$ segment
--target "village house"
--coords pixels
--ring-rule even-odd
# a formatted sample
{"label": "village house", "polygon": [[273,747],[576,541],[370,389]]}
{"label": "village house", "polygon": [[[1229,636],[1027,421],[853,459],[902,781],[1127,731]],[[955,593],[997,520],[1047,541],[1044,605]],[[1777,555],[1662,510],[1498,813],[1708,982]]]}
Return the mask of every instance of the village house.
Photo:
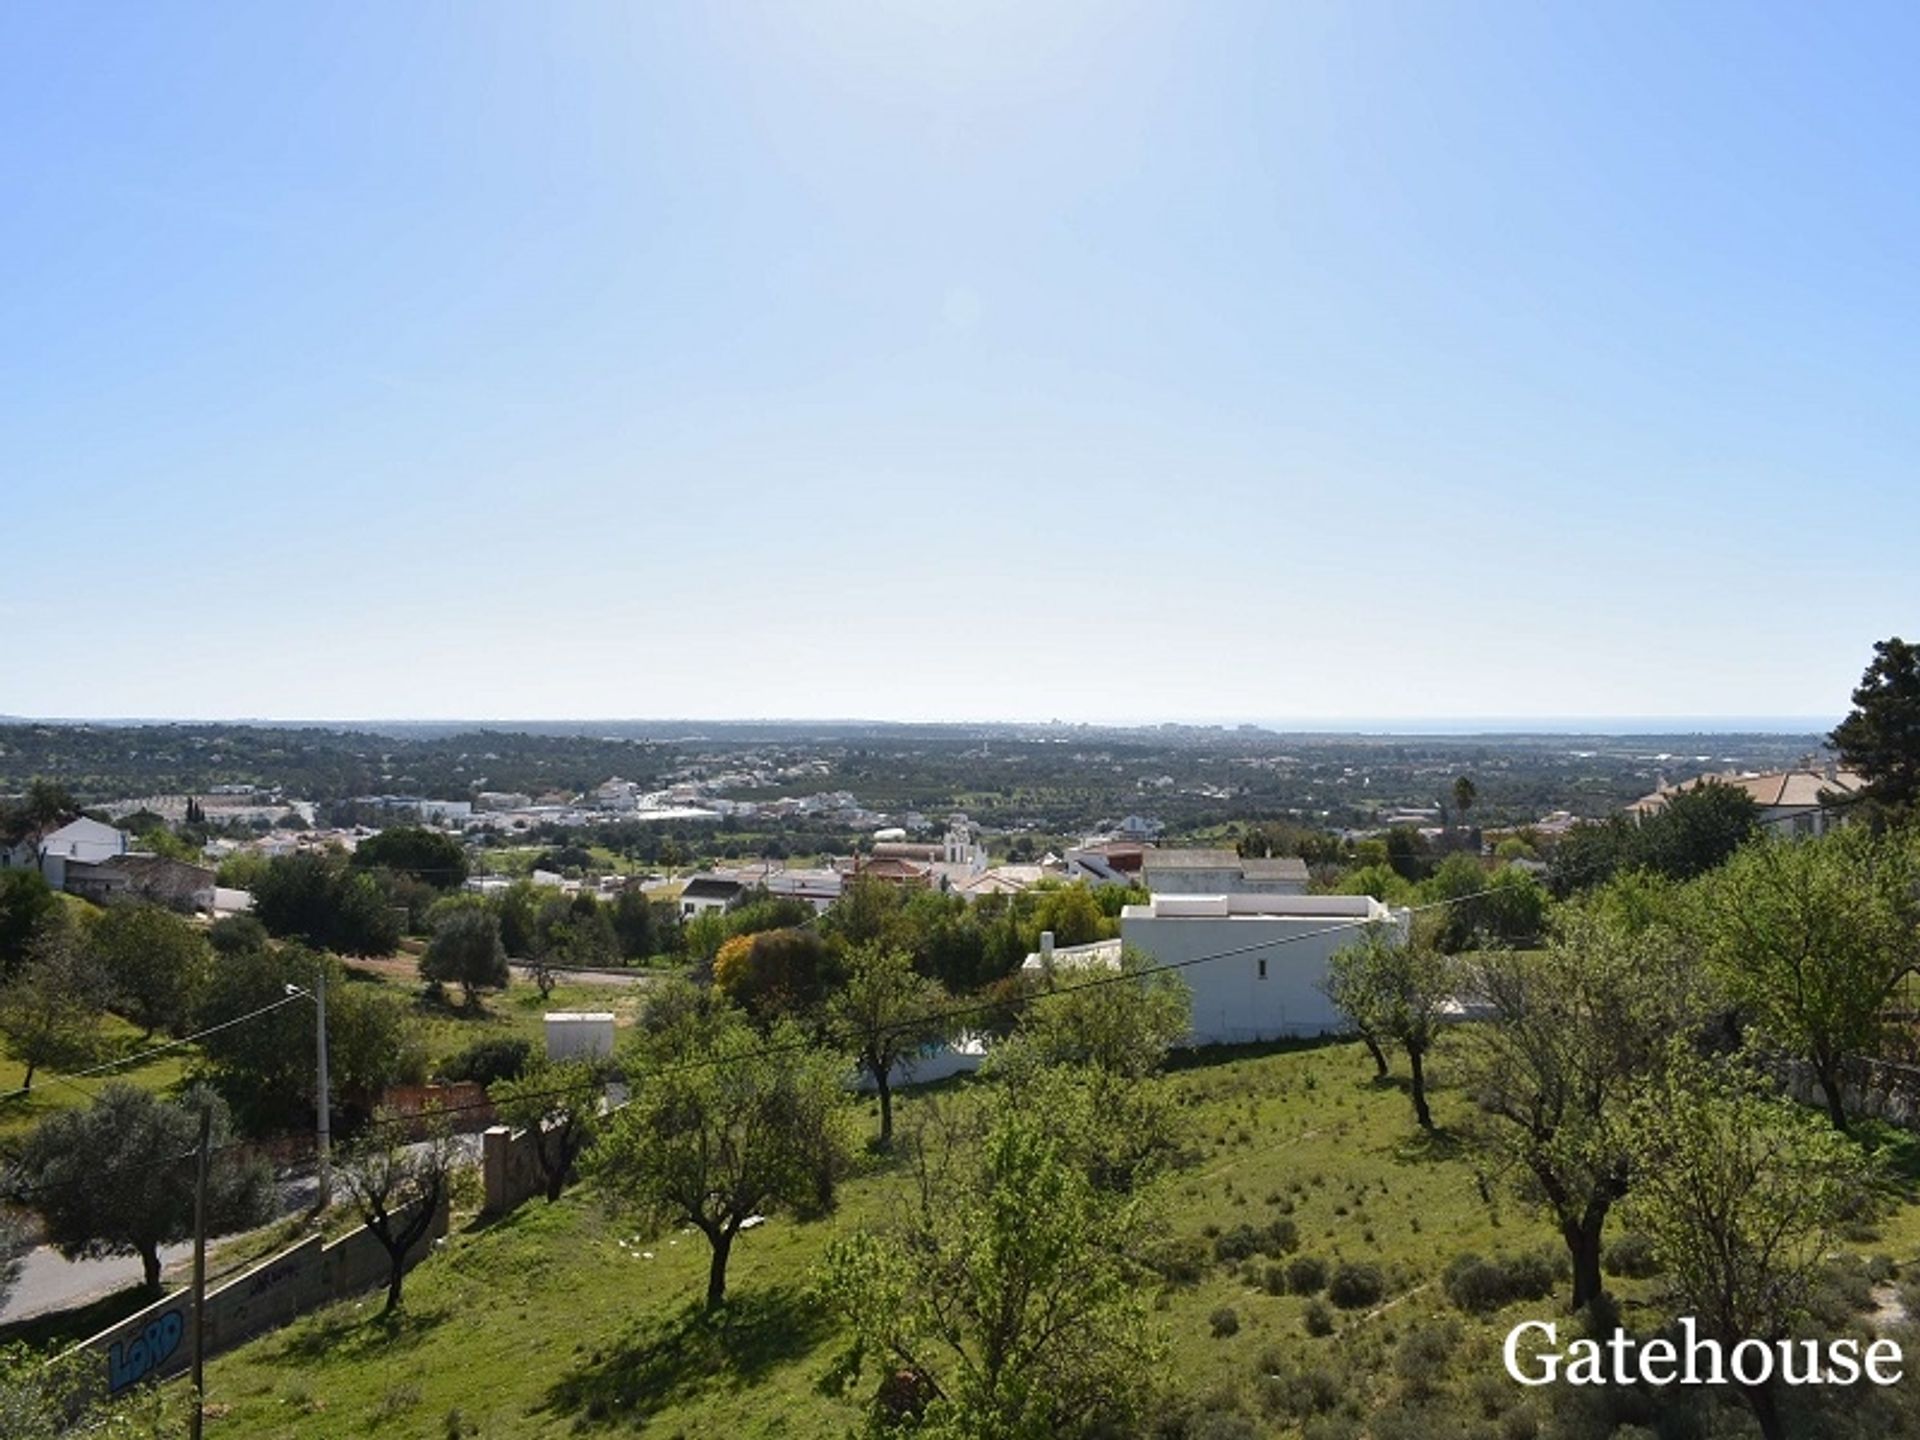
{"label": "village house", "polygon": [[1712,783],[1728,785],[1749,795],[1757,806],[1759,822],[1777,836],[1813,837],[1823,835],[1842,820],[1834,807],[1858,795],[1865,788],[1865,778],[1854,771],[1841,770],[1832,761],[1817,765],[1810,759],[1797,768],[1771,772],[1709,774],[1671,785],[1665,784],[1625,808],[1637,820],[1663,811],[1675,795]]}
{"label": "village house", "polygon": [[708,913],[723,913],[741,904],[748,888],[740,879],[714,874],[702,874],[690,878],[678,897],[681,917],[689,919]]}
{"label": "village house", "polygon": [[1056,949],[1044,934],[1040,951],[1028,956],[1022,970],[1036,978],[1058,968],[1080,966],[1118,967],[1123,948],[1136,952],[1148,965],[1170,967],[1189,988],[1192,1008],[1189,1045],[1236,1044],[1342,1032],[1346,1022],[1324,992],[1328,962],[1335,951],[1356,941],[1369,927],[1380,926],[1404,937],[1410,925],[1410,911],[1390,908],[1368,896],[1294,896],[1243,893],[1155,895],[1149,903],[1123,908],[1120,939]]}
{"label": "village house", "polygon": [[1229,849],[1155,849],[1144,852],[1141,869],[1148,890],[1154,894],[1236,894],[1305,895],[1308,885],[1308,871],[1305,861],[1297,857],[1246,858]]}

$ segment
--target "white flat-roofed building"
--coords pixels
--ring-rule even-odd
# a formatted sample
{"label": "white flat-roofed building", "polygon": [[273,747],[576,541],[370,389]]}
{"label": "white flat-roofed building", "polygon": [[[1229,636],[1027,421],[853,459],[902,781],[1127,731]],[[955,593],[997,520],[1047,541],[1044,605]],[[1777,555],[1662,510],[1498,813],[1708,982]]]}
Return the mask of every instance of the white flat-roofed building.
{"label": "white flat-roofed building", "polygon": [[548,1060],[554,1061],[609,1057],[613,1053],[615,1036],[615,1015],[610,1012],[548,1012],[543,1016]]}
{"label": "white flat-roofed building", "polygon": [[[1148,904],[1125,906],[1121,918],[1122,943],[1150,964],[1172,967],[1189,988],[1192,1004],[1192,1045],[1245,1043],[1342,1031],[1346,1023],[1321,989],[1332,954],[1361,938],[1367,926],[1385,926],[1404,937],[1411,921],[1409,911],[1390,908],[1369,896],[1317,896],[1234,893],[1209,895],[1156,894]],[[1055,964],[1067,958],[1056,951]]]}
{"label": "white flat-roofed building", "polygon": [[1145,883],[1152,894],[1193,894],[1250,893],[1268,895],[1304,896],[1309,878],[1306,863],[1298,857],[1246,858],[1229,849],[1146,849],[1141,862]]}

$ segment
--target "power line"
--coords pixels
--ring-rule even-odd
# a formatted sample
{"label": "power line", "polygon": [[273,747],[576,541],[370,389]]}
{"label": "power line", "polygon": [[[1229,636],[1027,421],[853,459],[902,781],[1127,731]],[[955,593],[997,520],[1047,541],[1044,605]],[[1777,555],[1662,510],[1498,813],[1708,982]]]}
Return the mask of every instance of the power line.
{"label": "power line", "polygon": [[[1065,988],[1055,988],[1020,997],[1017,1003],[1031,1005],[1106,985],[1137,982],[1159,973],[1174,972],[1387,922],[1370,916],[1340,920],[1310,931],[1255,942],[1189,958],[1091,976]],[[779,1044],[694,1058],[645,1072],[653,1076],[677,1074],[820,1048],[823,1040],[814,1035]],[[948,1006],[881,1027],[881,1034],[908,1033],[947,1024],[959,1018],[1004,1009],[1008,1001],[986,1000]],[[373,1117],[368,1126],[413,1125],[430,1116],[450,1116],[493,1107],[490,1098],[414,1113]],[[1499,894],[1502,887],[1488,886],[1476,891],[1404,907],[1386,907],[1412,916]],[[256,1017],[305,996],[290,995],[281,1000],[151,1051],[155,1054]],[[575,1084],[522,1093],[520,1100],[593,1094],[600,1086]],[[14,1199],[71,1184],[87,1182],[123,1171],[111,1169],[46,1186],[14,1188],[6,1198]],[[172,1159],[125,1168],[124,1174],[181,1161]],[[209,1151],[216,1154],[250,1145],[249,1141],[236,1141]]]}
{"label": "power line", "polygon": [[[295,993],[257,1009],[163,1044],[86,1069],[72,1072],[68,1079],[84,1078],[128,1066],[140,1064],[153,1057],[248,1021],[307,996]],[[0,1094],[0,1101],[17,1098],[31,1094],[30,1088],[22,1088]],[[64,1078],[56,1072],[48,1071],[51,1078]]]}

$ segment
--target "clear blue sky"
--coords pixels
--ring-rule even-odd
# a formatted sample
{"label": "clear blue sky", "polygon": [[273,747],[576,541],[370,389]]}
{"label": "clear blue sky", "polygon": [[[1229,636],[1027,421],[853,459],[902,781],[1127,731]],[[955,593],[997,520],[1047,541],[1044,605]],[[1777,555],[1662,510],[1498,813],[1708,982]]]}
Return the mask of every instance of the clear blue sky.
{"label": "clear blue sky", "polygon": [[84,6],[23,0],[0,9],[0,713],[195,716],[822,716],[1122,719],[1330,716],[1839,714],[1876,638],[1920,628],[1920,161],[1919,13],[1910,6],[1050,4]]}

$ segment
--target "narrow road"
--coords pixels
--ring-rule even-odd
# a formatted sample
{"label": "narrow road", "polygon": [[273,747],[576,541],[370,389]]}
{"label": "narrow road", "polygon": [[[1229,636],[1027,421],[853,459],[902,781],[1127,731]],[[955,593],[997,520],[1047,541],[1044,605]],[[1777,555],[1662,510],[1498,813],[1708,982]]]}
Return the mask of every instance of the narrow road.
{"label": "narrow road", "polygon": [[[118,1256],[99,1259],[65,1260],[53,1247],[42,1245],[27,1251],[18,1280],[0,1307],[0,1325],[7,1325],[55,1311],[74,1308],[141,1282],[144,1270],[138,1256]],[[282,1217],[310,1209],[315,1204],[317,1183],[313,1174],[284,1174],[279,1181],[278,1215]],[[193,1248],[191,1240],[161,1248],[163,1272],[190,1262]],[[482,1141],[476,1133],[457,1137],[468,1163],[478,1163]],[[336,1208],[342,1195],[337,1179],[333,1188]]]}

